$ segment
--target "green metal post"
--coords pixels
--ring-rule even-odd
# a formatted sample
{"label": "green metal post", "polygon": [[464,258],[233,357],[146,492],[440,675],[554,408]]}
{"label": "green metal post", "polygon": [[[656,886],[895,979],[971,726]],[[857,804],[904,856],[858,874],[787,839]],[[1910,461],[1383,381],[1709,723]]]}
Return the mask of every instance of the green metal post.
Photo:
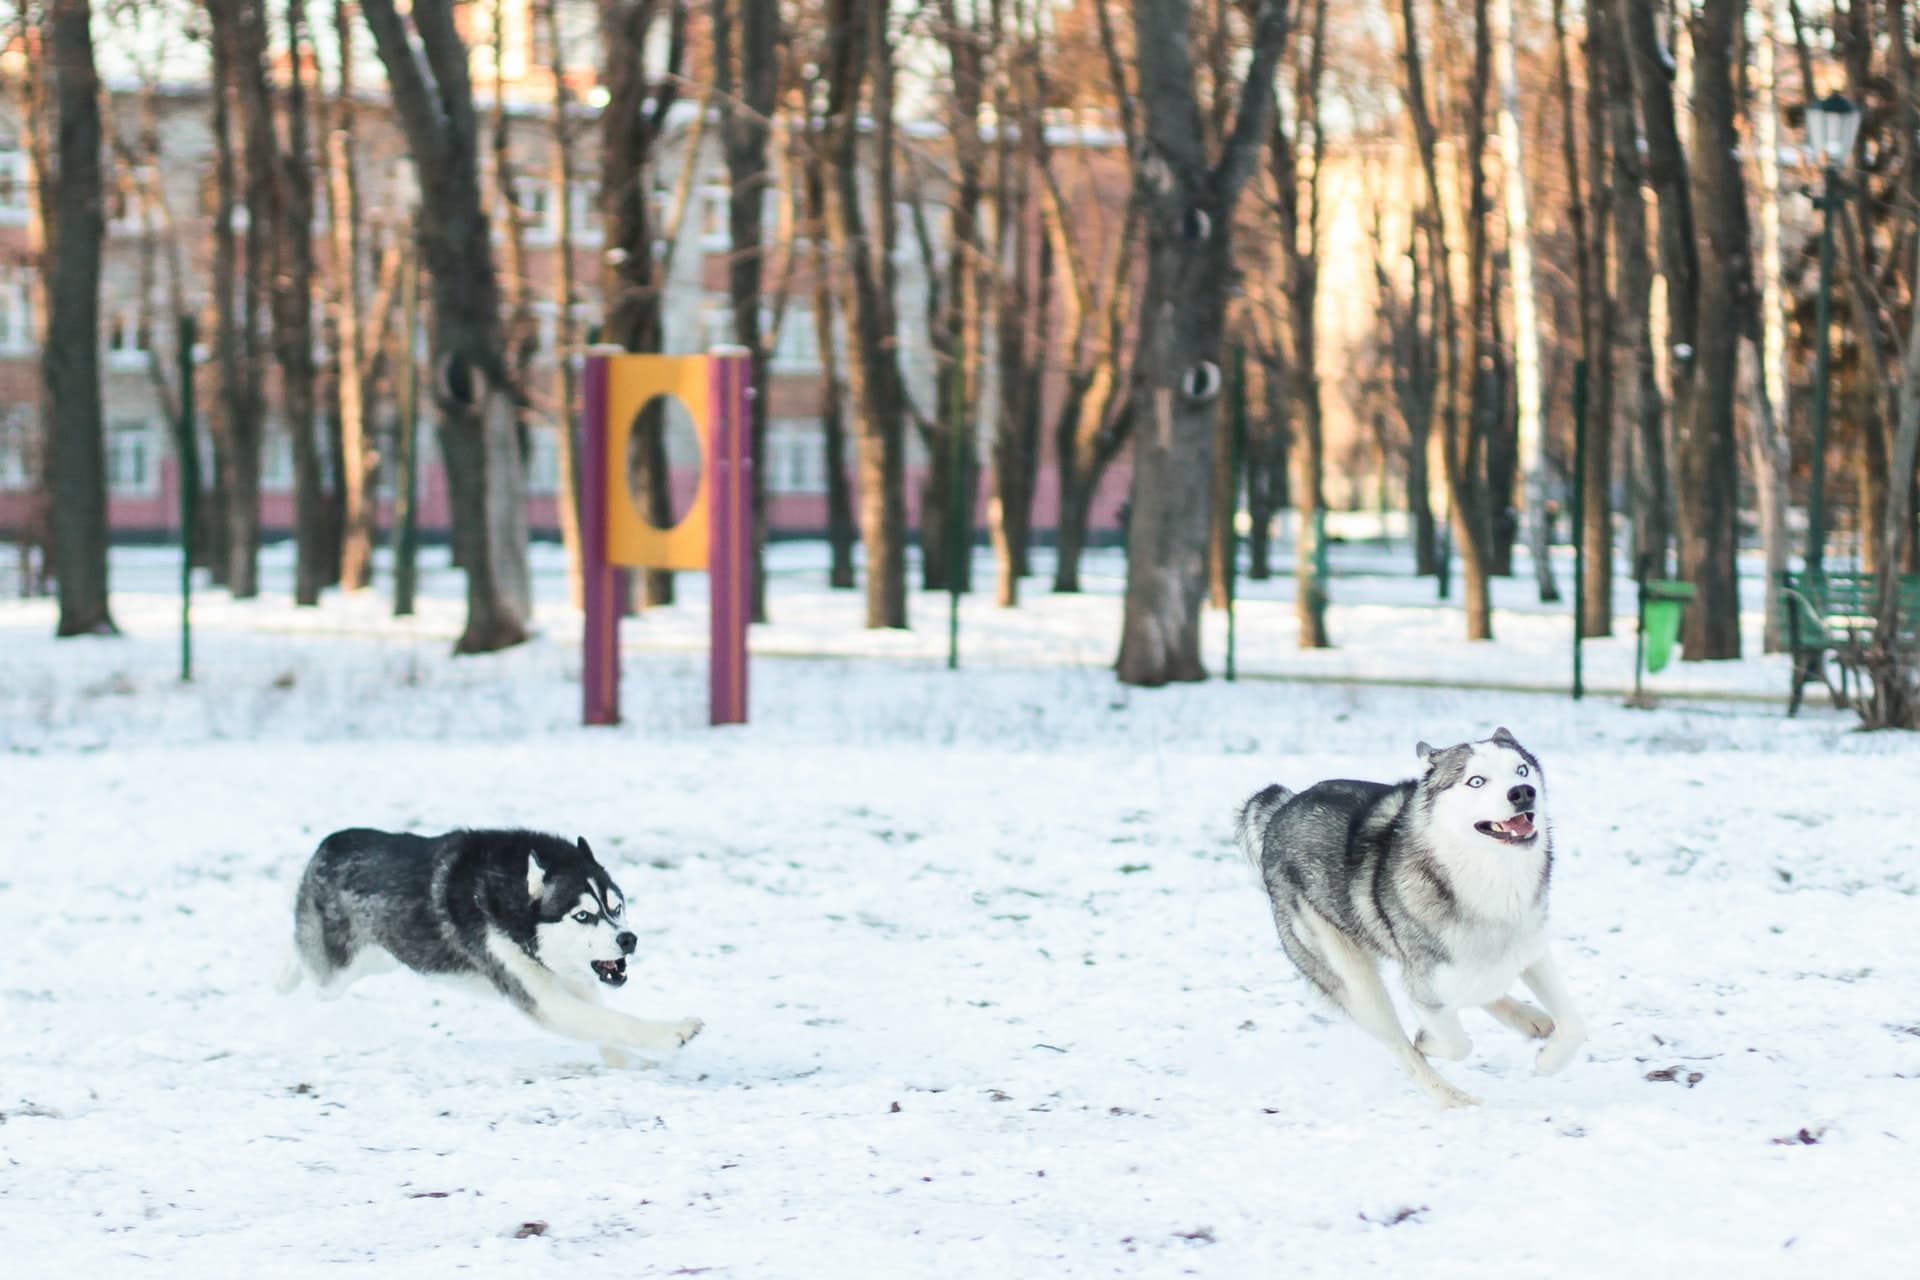
{"label": "green metal post", "polygon": [[192,681],[191,595],[193,558],[197,541],[197,502],[200,485],[199,458],[195,429],[194,368],[194,349],[198,341],[194,316],[184,315],[178,319],[178,362],[180,393],[180,416],[176,425],[181,517],[181,682]]}
{"label": "green metal post", "polygon": [[1824,165],[1824,197],[1818,203],[1823,212],[1815,322],[1816,350],[1813,391],[1811,471],[1805,573],[1818,579],[1824,572],[1825,513],[1824,508],[1825,462],[1831,357],[1829,335],[1831,316],[1831,286],[1834,250],[1833,221],[1842,196],[1838,171],[1830,164]]}
{"label": "green metal post", "polygon": [[1570,503],[1575,566],[1573,598],[1572,698],[1577,701],[1583,698],[1583,635],[1585,592],[1584,492],[1586,479],[1587,380],[1588,368],[1585,359],[1575,362],[1572,398],[1574,421],[1574,470],[1572,498]]}
{"label": "green metal post", "polygon": [[414,611],[417,547],[416,479],[417,463],[417,421],[418,379],[416,353],[418,292],[418,252],[409,255],[403,279],[401,350],[396,373],[398,382],[399,431],[394,519],[394,616],[410,616]]}
{"label": "green metal post", "polygon": [[1230,682],[1237,680],[1237,573],[1240,539],[1237,519],[1247,436],[1244,346],[1236,344],[1233,349],[1233,378],[1230,403],[1228,521],[1227,555],[1223,574],[1226,591],[1227,624],[1225,678]]}

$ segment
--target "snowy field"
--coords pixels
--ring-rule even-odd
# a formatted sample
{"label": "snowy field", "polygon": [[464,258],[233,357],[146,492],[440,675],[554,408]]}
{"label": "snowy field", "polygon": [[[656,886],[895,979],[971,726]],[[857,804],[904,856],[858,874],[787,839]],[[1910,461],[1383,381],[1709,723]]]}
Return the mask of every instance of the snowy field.
{"label": "snowy field", "polygon": [[[196,608],[196,682],[179,685],[170,555],[116,553],[118,640],[53,643],[50,603],[0,598],[0,1248],[14,1276],[409,1274],[810,1277],[1317,1276],[1910,1276],[1920,1131],[1920,741],[1858,733],[1820,698],[1789,722],[1778,658],[1661,672],[1662,709],[1630,712],[1631,632],[1591,647],[1588,701],[1532,690],[1565,686],[1567,616],[1528,603],[1528,583],[1499,583],[1498,645],[1466,646],[1457,614],[1398,573],[1403,554],[1339,547],[1331,654],[1294,652],[1289,581],[1255,585],[1238,627],[1242,671],[1285,678],[1126,691],[1106,671],[1118,632],[1118,560],[1094,557],[1085,598],[966,605],[961,673],[945,671],[945,596],[915,596],[912,634],[863,633],[857,597],[823,591],[819,547],[777,548],[773,625],[756,630],[751,727],[705,728],[704,582],[684,578],[687,603],[627,624],[624,727],[578,729],[578,620],[562,606],[558,559],[542,548],[540,638],[506,655],[453,660],[458,579],[430,572],[421,617],[394,622],[381,595],[292,610],[285,550],[269,553],[266,599],[238,606],[207,591]],[[1440,1068],[1485,1105],[1437,1113],[1364,1035],[1306,996],[1229,834],[1232,807],[1265,781],[1410,774],[1414,743],[1483,736],[1504,723],[1544,758],[1559,847],[1553,918],[1561,964],[1592,1025],[1589,1049],[1559,1077],[1534,1078],[1529,1044],[1471,1015],[1474,1056]],[[476,997],[399,973],[367,980],[334,1003],[273,995],[296,876],[318,838],[346,824],[429,830],[513,822],[587,836],[630,896],[643,959],[613,1004],[646,1016],[705,1018],[706,1033],[656,1070],[617,1070]],[[1208,619],[1216,672],[1224,628]]]}

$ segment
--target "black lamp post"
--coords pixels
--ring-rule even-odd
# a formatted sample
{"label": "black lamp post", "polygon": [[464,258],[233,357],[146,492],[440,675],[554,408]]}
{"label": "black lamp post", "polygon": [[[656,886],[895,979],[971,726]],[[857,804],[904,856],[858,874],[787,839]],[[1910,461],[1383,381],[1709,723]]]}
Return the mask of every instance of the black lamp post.
{"label": "black lamp post", "polygon": [[1806,107],[1807,138],[1824,175],[1823,193],[1813,201],[1823,213],[1816,308],[1816,357],[1813,392],[1811,479],[1805,571],[1810,575],[1823,575],[1825,527],[1824,497],[1825,461],[1831,357],[1829,339],[1834,217],[1847,195],[1839,170],[1850,158],[1861,121],[1858,108],[1842,95],[1832,95]]}

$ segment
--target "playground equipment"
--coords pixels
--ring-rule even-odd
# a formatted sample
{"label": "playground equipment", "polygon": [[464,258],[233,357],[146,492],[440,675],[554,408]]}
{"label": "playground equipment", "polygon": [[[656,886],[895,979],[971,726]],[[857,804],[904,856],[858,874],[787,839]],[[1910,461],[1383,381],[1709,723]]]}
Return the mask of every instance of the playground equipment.
{"label": "playground equipment", "polygon": [[[629,569],[705,570],[710,581],[710,725],[746,723],[748,703],[746,636],[751,606],[751,457],[748,445],[751,362],[745,350],[731,347],[701,357],[591,353],[585,362],[581,502],[584,607],[583,724],[600,726],[620,723],[618,627]],[[635,505],[628,482],[628,446],[641,410],[660,395],[678,399],[692,420],[701,458],[699,486],[687,511],[670,529],[654,528]]]}

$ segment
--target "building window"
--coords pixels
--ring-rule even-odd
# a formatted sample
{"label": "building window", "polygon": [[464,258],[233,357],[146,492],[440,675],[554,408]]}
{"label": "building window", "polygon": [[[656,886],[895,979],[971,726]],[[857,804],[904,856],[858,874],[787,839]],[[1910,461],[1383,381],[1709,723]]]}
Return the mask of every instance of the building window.
{"label": "building window", "polygon": [[23,267],[0,268],[0,353],[17,355],[31,352],[35,347],[31,294],[32,279],[29,268]]}
{"label": "building window", "polygon": [[824,442],[817,421],[788,420],[769,423],[766,448],[768,475],[766,479],[767,492],[771,494],[819,494],[827,492]]}
{"label": "building window", "polygon": [[125,306],[117,309],[110,314],[107,338],[107,358],[109,368],[122,371],[141,371],[147,368],[149,360],[149,330],[144,309],[137,306]]}
{"label": "building window", "polygon": [[0,224],[17,225],[26,223],[30,217],[32,194],[32,182],[29,158],[25,152],[14,147],[0,148]]}
{"label": "building window", "polygon": [[699,223],[702,248],[711,251],[724,251],[731,247],[729,220],[730,191],[725,186],[703,186],[698,193]]}
{"label": "building window", "polygon": [[514,200],[528,243],[549,244],[557,237],[558,212],[551,183],[541,178],[522,176],[514,182]]}
{"label": "building window", "polygon": [[22,490],[30,487],[37,436],[35,408],[24,405],[17,405],[0,414],[0,491]]}
{"label": "building window", "polygon": [[574,180],[570,188],[570,210],[573,236],[577,245],[600,245],[604,240],[604,224],[599,202],[599,184],[597,180]]}
{"label": "building window", "polygon": [[150,423],[143,419],[115,420],[108,425],[107,451],[107,477],[110,492],[127,495],[150,495],[158,490],[156,435]]}
{"label": "building window", "polygon": [[[811,305],[789,302],[781,323],[775,347],[769,360],[773,370],[784,372],[817,372],[821,367],[817,326]],[[763,325],[771,326],[771,314],[763,317]]]}
{"label": "building window", "polygon": [[260,482],[261,490],[269,492],[287,492],[293,488],[294,476],[291,437],[276,417],[266,422],[261,445],[261,461]]}
{"label": "building window", "polygon": [[558,492],[558,453],[553,430],[549,428],[531,431],[528,464],[528,493],[534,496],[552,496]]}

